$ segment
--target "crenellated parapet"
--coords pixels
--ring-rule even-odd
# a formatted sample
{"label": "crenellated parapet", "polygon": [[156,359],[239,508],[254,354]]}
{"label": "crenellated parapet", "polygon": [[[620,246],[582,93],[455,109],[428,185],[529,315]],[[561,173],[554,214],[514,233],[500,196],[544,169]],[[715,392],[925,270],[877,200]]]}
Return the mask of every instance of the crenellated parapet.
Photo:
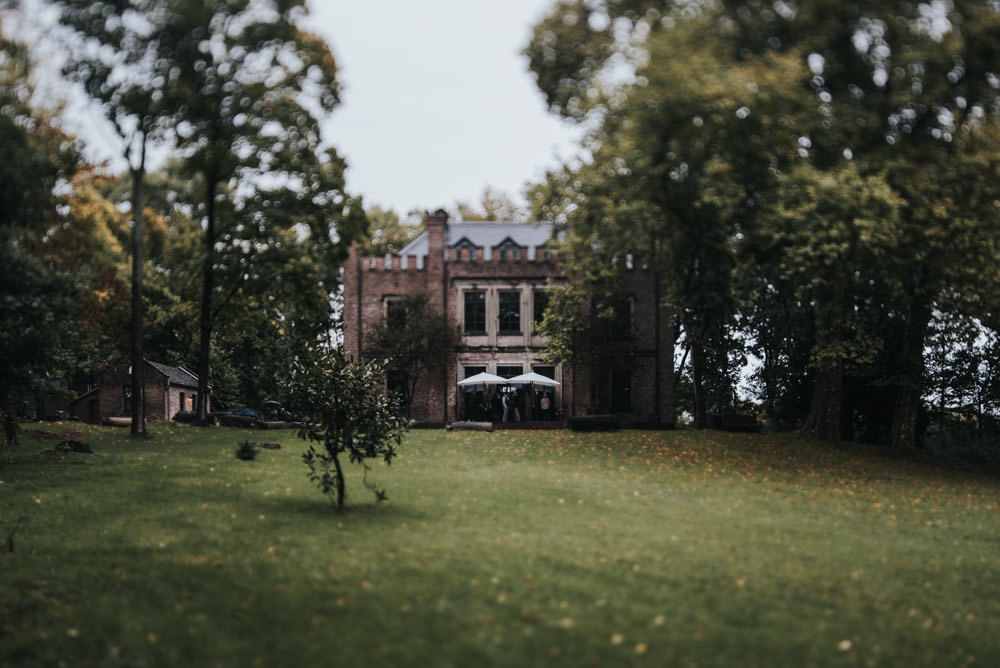
{"label": "crenellated parapet", "polygon": [[[553,266],[556,260],[555,256],[546,246],[495,247],[491,248],[458,246],[442,249],[442,260],[447,265],[483,265],[493,267],[511,267],[520,265]],[[359,256],[360,269],[367,272],[414,271],[424,271],[428,266],[428,255],[410,255]]]}
{"label": "crenellated parapet", "polygon": [[[506,376],[538,371],[559,381],[552,398],[562,415],[578,415],[581,411],[616,412],[627,422],[671,423],[673,416],[673,318],[664,301],[665,289],[656,263],[627,254],[607,261],[620,271],[622,281],[616,306],[628,320],[627,336],[614,344],[630,346],[638,362],[636,368],[603,367],[599,375],[564,364],[550,366],[541,355],[545,342],[536,328],[548,305],[552,287],[569,281],[566,268],[554,251],[552,225],[494,221],[450,221],[443,209],[424,216],[425,230],[394,255],[363,256],[359,242],[354,244],[343,271],[342,312],[344,351],[353,358],[364,358],[370,329],[399,311],[397,306],[406,295],[425,295],[428,307],[446,316],[461,335],[461,342],[445,372],[419,378],[409,416],[429,424],[444,424],[477,411],[476,394],[459,387],[458,380],[483,371]],[[526,415],[532,413],[531,398],[520,400]]]}

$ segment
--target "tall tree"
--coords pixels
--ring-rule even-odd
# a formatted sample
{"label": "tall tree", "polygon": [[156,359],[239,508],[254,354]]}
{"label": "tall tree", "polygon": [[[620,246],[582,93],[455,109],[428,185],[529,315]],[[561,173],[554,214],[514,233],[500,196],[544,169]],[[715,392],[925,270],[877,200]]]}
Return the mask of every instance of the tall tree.
{"label": "tall tree", "polygon": [[[942,290],[961,281],[955,266],[985,268],[971,241],[993,246],[996,213],[982,208],[966,216],[958,202],[987,200],[983,179],[929,178],[944,168],[958,176],[977,166],[993,170],[987,155],[999,90],[989,64],[1000,25],[996,3],[974,1],[920,5],[892,0],[868,3],[787,5],[729,0],[716,4],[613,0],[605,3],[562,1],[537,25],[526,55],[551,108],[565,116],[593,122],[591,171],[604,171],[596,186],[611,195],[578,197],[569,220],[591,215],[607,220],[588,229],[604,244],[655,240],[681,252],[675,261],[663,265],[672,278],[674,302],[684,317],[685,337],[696,344],[709,334],[709,351],[725,345],[727,312],[747,298],[732,291],[753,281],[730,284],[731,277],[772,265],[777,269],[765,288],[791,291],[780,301],[803,309],[816,320],[817,350],[851,346],[854,328],[830,329],[826,309],[833,300],[865,304],[868,315],[894,321],[902,336],[882,338],[892,364],[875,379],[897,396],[892,438],[900,448],[914,447],[926,322]],[[798,198],[792,189],[803,186],[803,167],[813,170],[812,183],[827,182],[826,171],[846,185],[845,170],[854,169],[861,182],[877,177],[905,206],[897,207],[900,235],[895,258],[865,264],[869,249],[849,259],[840,243],[821,248],[831,266],[848,259],[860,279],[845,285],[843,294],[795,296],[801,286],[781,279],[780,256],[764,215]],[[828,414],[820,434],[834,438],[838,398],[818,389],[832,379],[816,367],[815,415]],[[650,212],[622,228],[607,207],[637,209],[642,201]],[[857,209],[833,206],[825,215],[848,217],[830,224],[829,230],[855,228]],[[884,280],[889,288],[874,296],[864,282]],[[961,244],[952,244],[953,231],[963,231]]]}
{"label": "tall tree", "polygon": [[177,112],[177,102],[173,97],[178,71],[173,65],[175,44],[170,40],[164,26],[172,8],[169,3],[152,0],[100,0],[96,2],[77,0],[55,0],[61,8],[60,21],[73,30],[80,42],[73,48],[65,72],[82,84],[87,94],[99,103],[119,138],[131,181],[130,208],[132,216],[130,354],[132,377],[132,436],[146,436],[145,422],[143,324],[144,214],[143,185],[147,169],[147,157],[151,142],[162,142]]}
{"label": "tall tree", "polygon": [[796,167],[782,182],[782,186],[763,218],[761,234],[771,239],[780,271],[779,278],[794,288],[795,297],[811,308],[815,337],[810,360],[816,374],[811,405],[804,427],[824,440],[838,441],[841,437],[844,370],[871,363],[882,346],[872,304],[878,304],[894,279],[899,232],[899,211],[902,201],[879,174],[862,178],[853,166],[834,172],[823,172],[804,164]]}
{"label": "tall tree", "polygon": [[3,425],[3,441],[12,447],[17,437],[17,420],[34,390],[52,390],[57,382],[70,376],[75,368],[74,352],[79,345],[77,297],[79,293],[75,276],[54,265],[40,248],[47,234],[62,225],[70,196],[70,180],[81,164],[78,143],[54,123],[55,110],[39,105],[34,86],[32,58],[28,46],[0,35],[0,139],[7,156],[0,164],[0,266],[4,266],[0,282],[0,323],[0,419]]}
{"label": "tall tree", "polygon": [[[759,181],[780,149],[778,140],[759,132],[759,122],[732,113],[744,107],[755,73],[751,66],[732,66],[717,59],[724,38],[712,38],[711,23],[706,17],[683,20],[668,38],[649,38],[646,63],[631,84],[601,91],[600,63],[587,59],[580,65],[589,87],[570,86],[565,72],[553,77],[546,69],[547,63],[561,64],[559,53],[572,47],[559,41],[562,30],[570,37],[581,31],[601,46],[594,51],[607,59],[617,46],[613,34],[594,28],[602,23],[581,4],[565,2],[557,7],[566,13],[556,21],[540,23],[529,51],[541,85],[552,80],[556,88],[546,91],[551,104],[569,116],[598,119],[586,145],[590,160],[548,178],[553,185],[547,197],[555,204],[543,204],[539,214],[555,220],[561,233],[581,238],[580,253],[560,255],[589,263],[588,247],[598,248],[607,258],[637,256],[637,262],[661,271],[663,288],[678,315],[678,328],[690,359],[696,425],[706,426],[708,405],[730,401],[732,391],[708,392],[708,386],[725,387],[730,371],[716,363],[727,359],[733,343],[727,337],[735,304],[729,282],[737,260],[734,239],[744,231],[733,214],[726,215],[701,195],[715,181],[705,173],[713,160],[722,160],[732,172],[753,182]],[[757,134],[757,151],[749,151]]]}
{"label": "tall tree", "polygon": [[[193,173],[198,174],[204,191],[202,199],[204,236],[200,306],[198,420],[206,421],[212,335],[216,311],[213,303],[219,266],[219,246],[234,225],[255,226],[255,221],[236,218],[246,193],[275,183],[293,190],[322,172],[319,120],[340,101],[334,60],[324,40],[300,28],[306,13],[305,0],[212,0],[206,1],[180,0],[168,19],[164,34],[176,48],[177,57],[173,61],[183,95],[184,113],[178,128],[181,151]],[[359,216],[341,194],[314,193],[313,204],[322,205],[332,219],[355,219]],[[232,196],[229,201],[221,199],[223,193]]]}

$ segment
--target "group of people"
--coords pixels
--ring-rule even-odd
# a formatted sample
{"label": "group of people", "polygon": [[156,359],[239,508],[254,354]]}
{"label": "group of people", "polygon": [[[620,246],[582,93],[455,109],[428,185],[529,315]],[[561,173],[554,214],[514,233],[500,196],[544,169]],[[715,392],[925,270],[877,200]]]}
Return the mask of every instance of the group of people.
{"label": "group of people", "polygon": [[534,393],[532,410],[530,414],[525,414],[522,390],[516,388],[497,390],[490,397],[480,390],[475,393],[475,400],[470,407],[467,401],[467,412],[473,412],[478,414],[468,416],[473,419],[488,420],[494,422],[520,422],[524,420],[538,420],[547,421],[553,419],[553,398],[551,392],[537,389]]}

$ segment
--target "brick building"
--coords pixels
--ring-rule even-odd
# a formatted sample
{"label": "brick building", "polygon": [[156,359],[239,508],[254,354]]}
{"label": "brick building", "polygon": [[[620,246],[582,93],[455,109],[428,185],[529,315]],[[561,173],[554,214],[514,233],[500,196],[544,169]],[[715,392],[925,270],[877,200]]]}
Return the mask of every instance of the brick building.
{"label": "brick building", "polygon": [[[608,341],[609,350],[627,348],[628,355],[608,355],[606,362],[585,367],[545,362],[541,357],[545,340],[533,332],[547,301],[546,287],[565,279],[546,245],[551,230],[549,226],[501,222],[449,222],[446,212],[440,210],[427,217],[427,230],[394,256],[361,257],[355,245],[344,272],[344,348],[348,354],[358,359],[365,356],[366,327],[388,316],[393,301],[410,294],[427,294],[430,304],[458,324],[462,341],[453,363],[442,376],[419,379],[410,417],[429,424],[444,424],[463,419],[490,419],[479,410],[483,387],[460,387],[457,382],[483,371],[507,378],[533,371],[561,383],[549,389],[553,413],[562,417],[613,412],[623,424],[673,424],[673,331],[670,311],[662,306],[655,272],[636,270],[627,272],[621,302],[623,335]],[[522,419],[537,418],[539,394],[531,398],[524,387],[517,398]],[[484,388],[488,396],[494,388]]]}
{"label": "brick building", "polygon": [[[147,420],[170,420],[179,412],[192,412],[197,400],[198,376],[182,366],[170,366],[147,360],[143,377],[145,388],[145,416]],[[74,413],[80,420],[96,424],[113,417],[131,417],[132,378],[130,366],[124,361],[110,367],[97,376],[95,388],[73,401]]]}

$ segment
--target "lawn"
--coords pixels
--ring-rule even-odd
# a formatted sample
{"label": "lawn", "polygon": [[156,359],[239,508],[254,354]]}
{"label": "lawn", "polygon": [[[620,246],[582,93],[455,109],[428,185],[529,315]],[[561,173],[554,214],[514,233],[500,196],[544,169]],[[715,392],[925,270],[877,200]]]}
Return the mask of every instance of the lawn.
{"label": "lawn", "polygon": [[[443,666],[510,665],[933,666],[1000,665],[1000,478],[921,463],[902,463],[855,446],[823,447],[792,435],[627,431],[617,433],[416,431],[409,434],[391,468],[378,462],[371,473],[390,500],[377,504],[355,469],[348,480],[348,510],[338,514],[306,478],[302,444],[292,431],[248,431],[157,423],[149,441],[132,441],[124,430],[72,424],[27,427],[57,433],[77,430],[96,454],[51,453],[55,441],[27,436],[0,476],[0,665]],[[253,462],[235,459],[236,444],[246,438],[281,443],[281,450],[262,450]]]}

